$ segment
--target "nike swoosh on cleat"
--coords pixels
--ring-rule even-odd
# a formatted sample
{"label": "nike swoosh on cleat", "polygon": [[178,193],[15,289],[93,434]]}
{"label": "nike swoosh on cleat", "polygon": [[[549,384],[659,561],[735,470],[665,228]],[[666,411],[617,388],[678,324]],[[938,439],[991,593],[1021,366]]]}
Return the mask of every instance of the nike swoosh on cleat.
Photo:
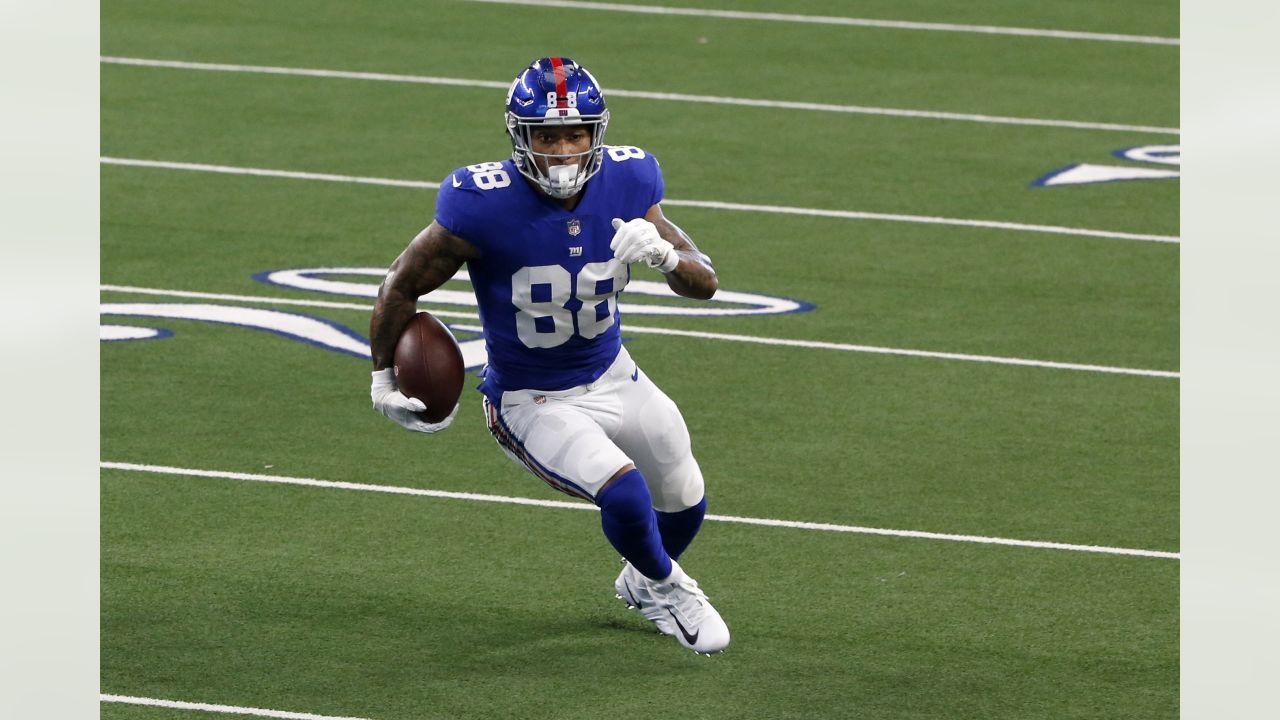
{"label": "nike swoosh on cleat", "polygon": [[676,616],[670,609],[668,612],[672,617],[681,633],[686,641],[691,646],[695,644],[699,636],[700,632],[691,634],[685,629]]}
{"label": "nike swoosh on cleat", "polygon": [[624,578],[624,587],[626,590],[629,597],[629,600],[633,606],[639,608],[641,604],[636,597],[634,592],[631,588],[628,582]]}

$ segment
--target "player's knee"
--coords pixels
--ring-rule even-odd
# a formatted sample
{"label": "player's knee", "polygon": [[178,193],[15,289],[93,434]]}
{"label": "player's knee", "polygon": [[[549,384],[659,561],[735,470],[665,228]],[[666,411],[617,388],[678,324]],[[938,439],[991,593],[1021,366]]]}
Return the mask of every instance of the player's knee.
{"label": "player's knee", "polygon": [[704,480],[696,460],[689,453],[683,461],[671,468],[654,487],[650,488],[654,507],[657,511],[668,513],[683,511],[698,504],[705,495]]}

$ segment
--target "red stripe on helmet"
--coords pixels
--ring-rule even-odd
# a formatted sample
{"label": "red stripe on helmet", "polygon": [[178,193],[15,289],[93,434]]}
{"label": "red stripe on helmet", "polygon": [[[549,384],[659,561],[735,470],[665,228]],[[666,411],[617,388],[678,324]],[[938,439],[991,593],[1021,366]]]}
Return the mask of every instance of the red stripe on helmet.
{"label": "red stripe on helmet", "polygon": [[550,58],[556,84],[556,91],[557,97],[567,97],[567,87],[562,59],[557,57]]}

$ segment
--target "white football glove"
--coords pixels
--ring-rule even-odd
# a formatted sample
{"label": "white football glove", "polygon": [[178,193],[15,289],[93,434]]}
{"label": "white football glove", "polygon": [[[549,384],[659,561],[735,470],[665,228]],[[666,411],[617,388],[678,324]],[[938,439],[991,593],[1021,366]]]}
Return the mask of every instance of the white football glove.
{"label": "white football glove", "polygon": [[449,426],[458,412],[457,404],[447,417],[437,423],[428,423],[418,414],[426,410],[425,404],[418,399],[405,396],[396,389],[393,369],[386,369],[372,372],[371,397],[374,409],[383,415],[409,430],[418,432],[431,433],[443,430]]}
{"label": "white football glove", "polygon": [[610,245],[617,259],[628,265],[640,261],[667,274],[676,268],[680,259],[672,244],[661,237],[654,224],[641,217],[625,222],[618,218],[613,218],[612,224],[616,232]]}

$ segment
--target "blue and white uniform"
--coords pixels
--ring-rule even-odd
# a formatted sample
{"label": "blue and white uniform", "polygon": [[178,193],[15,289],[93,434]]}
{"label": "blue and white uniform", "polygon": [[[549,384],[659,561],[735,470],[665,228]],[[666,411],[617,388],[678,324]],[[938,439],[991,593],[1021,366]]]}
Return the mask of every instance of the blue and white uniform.
{"label": "blue and white uniform", "polygon": [[636,147],[606,146],[601,170],[590,179],[572,212],[529,185],[508,160],[461,167],[444,179],[437,201],[435,222],[476,247],[480,256],[467,262],[479,307],[489,361],[481,387],[488,427],[507,455],[559,491],[594,501],[600,489],[620,468],[633,463],[645,477],[656,510],[677,513],[702,501],[704,480],[692,452],[687,428],[677,406],[642,373],[622,346],[617,298],[630,279],[630,269],[613,256],[611,220],[640,218],[663,198],[663,177],[656,159]]}
{"label": "blue and white uniform", "polygon": [[434,217],[441,226],[477,247],[481,257],[468,261],[468,271],[479,305],[489,362],[481,390],[492,399],[505,390],[528,389],[559,390],[593,382],[611,365],[621,346],[616,297],[630,279],[629,268],[616,260],[609,244],[614,233],[611,218],[633,219],[642,216],[663,198],[662,174],[655,159],[637,148],[606,147],[601,171],[587,184],[579,204],[571,212],[530,186],[509,161],[473,165],[455,170],[442,184]]}

